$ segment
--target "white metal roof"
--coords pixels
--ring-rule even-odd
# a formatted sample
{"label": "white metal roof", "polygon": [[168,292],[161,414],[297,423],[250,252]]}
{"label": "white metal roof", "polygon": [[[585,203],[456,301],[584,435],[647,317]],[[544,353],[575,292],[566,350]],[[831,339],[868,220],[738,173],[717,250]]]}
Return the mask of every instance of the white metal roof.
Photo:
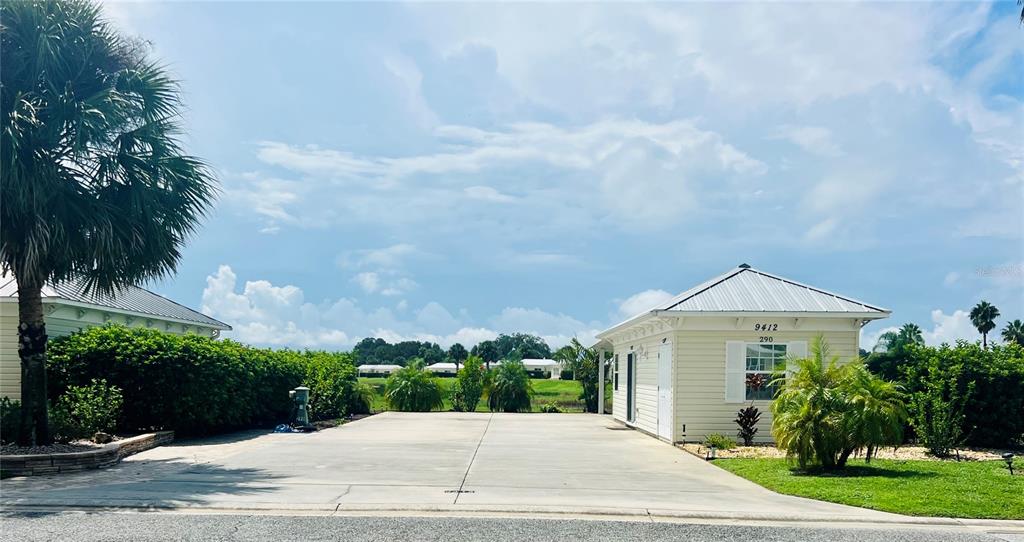
{"label": "white metal roof", "polygon": [[888,310],[847,297],[748,267],[741,266],[682,293],[671,300],[658,306],[652,310],[722,312],[819,312],[884,313]]}
{"label": "white metal roof", "polygon": [[818,315],[847,315],[865,318],[885,318],[891,311],[861,301],[758,270],[744,264],[692,288],[603,332],[597,336],[629,323],[647,314],[664,311],[696,314],[774,313]]}
{"label": "white metal roof", "polygon": [[402,368],[402,365],[392,364],[365,364],[357,367],[358,370],[363,371],[381,371],[398,370]]}
{"label": "white metal roof", "polygon": [[433,371],[457,370],[457,366],[453,363],[449,362],[439,362],[426,366],[425,369]]}
{"label": "white metal roof", "polygon": [[552,367],[556,366],[560,366],[560,362],[552,359],[540,358],[525,358],[521,360],[524,365],[539,366]]}
{"label": "white metal roof", "polygon": [[[230,330],[231,326],[206,315],[143,288],[135,286],[124,287],[114,295],[101,294],[96,292],[84,293],[84,284],[76,279],[54,285],[49,283],[42,288],[43,301],[51,303],[63,301],[94,306],[99,309],[109,309],[153,316],[159,318],[167,318],[180,321],[185,321],[222,330]],[[0,298],[18,298],[18,286],[15,278],[10,273],[0,274]]]}

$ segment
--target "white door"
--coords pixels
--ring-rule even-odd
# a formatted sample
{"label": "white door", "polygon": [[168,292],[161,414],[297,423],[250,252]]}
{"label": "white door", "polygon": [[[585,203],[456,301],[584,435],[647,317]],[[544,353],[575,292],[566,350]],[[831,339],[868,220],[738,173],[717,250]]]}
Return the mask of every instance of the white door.
{"label": "white door", "polygon": [[658,356],[658,436],[671,441],[673,438],[673,432],[672,369],[672,343],[661,344]]}

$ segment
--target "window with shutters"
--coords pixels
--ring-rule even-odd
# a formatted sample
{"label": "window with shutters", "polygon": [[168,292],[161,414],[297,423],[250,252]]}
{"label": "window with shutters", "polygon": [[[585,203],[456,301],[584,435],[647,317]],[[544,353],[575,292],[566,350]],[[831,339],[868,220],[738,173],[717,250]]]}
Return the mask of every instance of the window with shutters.
{"label": "window with shutters", "polygon": [[746,374],[745,382],[746,388],[746,400],[772,400],[779,385],[768,385],[774,380],[776,375],[785,371],[786,367],[787,344],[757,343],[747,343],[745,364]]}

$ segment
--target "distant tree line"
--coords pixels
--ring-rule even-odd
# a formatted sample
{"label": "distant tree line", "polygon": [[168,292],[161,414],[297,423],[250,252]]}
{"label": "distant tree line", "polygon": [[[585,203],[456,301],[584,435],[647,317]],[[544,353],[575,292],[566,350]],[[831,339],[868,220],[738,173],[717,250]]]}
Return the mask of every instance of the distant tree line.
{"label": "distant tree line", "polygon": [[461,343],[455,343],[447,350],[442,349],[437,343],[426,341],[403,341],[393,344],[381,338],[366,337],[354,346],[353,351],[357,365],[376,364],[395,364],[405,366],[414,360],[421,360],[426,365],[442,362],[449,362],[461,365],[470,354],[481,358],[485,364],[507,359],[545,359],[553,357],[551,349],[541,337],[524,333],[500,334],[496,339],[483,341],[468,351]]}

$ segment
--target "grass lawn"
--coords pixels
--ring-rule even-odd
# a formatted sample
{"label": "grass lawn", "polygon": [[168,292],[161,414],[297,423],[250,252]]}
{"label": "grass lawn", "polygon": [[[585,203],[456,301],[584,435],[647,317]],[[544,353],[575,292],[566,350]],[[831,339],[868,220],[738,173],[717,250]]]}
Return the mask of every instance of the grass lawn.
{"label": "grass lawn", "polygon": [[869,466],[861,460],[851,461],[844,472],[833,474],[793,472],[785,459],[757,459],[735,458],[715,461],[715,465],[779,493],[909,515],[971,518],[1024,519],[1024,475],[1018,474],[1011,477],[1002,461],[919,461],[873,460]]}
{"label": "grass lawn", "polygon": [[[533,411],[539,411],[541,406],[545,404],[555,404],[564,412],[583,412],[584,404],[579,398],[582,388],[579,382],[567,380],[531,379],[534,391],[532,406]],[[360,377],[359,381],[370,385],[377,391],[374,399],[373,410],[377,412],[388,410],[384,395],[384,389],[386,378],[376,377]],[[438,378],[445,396],[444,403],[444,410],[451,410],[451,404],[449,391],[455,380],[454,378]],[[487,412],[486,396],[481,399],[477,412]]]}

